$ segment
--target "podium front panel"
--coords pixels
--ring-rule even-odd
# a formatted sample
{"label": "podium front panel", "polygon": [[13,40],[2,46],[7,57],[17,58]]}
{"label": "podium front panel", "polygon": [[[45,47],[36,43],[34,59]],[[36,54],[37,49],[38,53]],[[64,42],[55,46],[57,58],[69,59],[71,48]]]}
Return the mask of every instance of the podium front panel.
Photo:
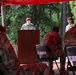
{"label": "podium front panel", "polygon": [[36,62],[37,54],[35,49],[35,45],[40,43],[40,34],[39,30],[19,30],[18,33],[18,58],[21,64],[27,64]]}

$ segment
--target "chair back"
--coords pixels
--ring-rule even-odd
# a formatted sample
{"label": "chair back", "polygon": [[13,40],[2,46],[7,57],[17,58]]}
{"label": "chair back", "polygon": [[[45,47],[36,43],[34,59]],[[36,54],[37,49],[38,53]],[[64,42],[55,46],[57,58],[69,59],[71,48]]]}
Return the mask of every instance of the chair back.
{"label": "chair back", "polygon": [[38,54],[40,58],[45,57],[45,56],[47,53],[47,46],[44,44],[36,44],[36,48],[37,54]]}
{"label": "chair back", "polygon": [[76,46],[69,46],[71,47],[66,47],[66,52],[68,57],[70,61],[76,61]]}

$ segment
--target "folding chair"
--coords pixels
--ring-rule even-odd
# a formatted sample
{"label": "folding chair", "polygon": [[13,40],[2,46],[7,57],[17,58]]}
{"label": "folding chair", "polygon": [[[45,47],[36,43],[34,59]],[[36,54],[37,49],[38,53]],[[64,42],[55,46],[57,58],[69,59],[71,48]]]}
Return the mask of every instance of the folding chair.
{"label": "folding chair", "polygon": [[76,66],[75,66],[71,63],[76,62],[76,46],[69,46],[71,47],[66,47],[66,53],[68,61],[67,62],[67,71],[66,75],[67,75],[69,71],[72,71],[73,73],[73,75],[75,75],[76,67]]}
{"label": "folding chair", "polygon": [[[36,44],[36,49],[38,56],[37,61],[43,62],[48,61],[46,62],[51,62],[55,61],[56,67],[57,65],[58,70],[60,73],[60,75],[61,75],[61,73],[57,63],[56,60],[58,60],[58,57],[54,57],[54,56],[52,52],[49,47],[44,44]],[[46,57],[46,53],[48,52],[49,53],[50,51],[50,54],[51,52],[50,57]]]}

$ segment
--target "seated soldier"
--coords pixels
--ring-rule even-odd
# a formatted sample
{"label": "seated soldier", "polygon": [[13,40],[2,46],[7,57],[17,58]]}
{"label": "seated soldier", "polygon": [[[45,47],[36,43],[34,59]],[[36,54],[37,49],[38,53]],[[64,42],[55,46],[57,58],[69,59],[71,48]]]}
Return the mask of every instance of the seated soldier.
{"label": "seated soldier", "polygon": [[0,25],[0,56],[1,60],[0,58],[1,63],[0,61],[0,66],[2,66],[0,69],[0,70],[3,74],[4,75],[16,75],[16,72],[20,69],[19,62],[17,58],[14,50],[12,46],[5,33],[6,32],[6,28]]}
{"label": "seated soldier", "polygon": [[[69,47],[76,46],[76,24],[75,24],[66,32],[65,33],[64,39],[65,49],[67,48],[65,47]],[[76,61],[73,61],[73,65],[76,66]]]}
{"label": "seated soldier", "polygon": [[[58,26],[54,26],[52,30],[52,32],[48,32],[48,33],[44,35],[42,42],[44,44],[48,46],[52,51],[54,56],[56,57],[60,57],[60,69],[62,74],[65,74],[65,53],[62,47],[62,40],[59,34],[59,27]],[[49,65],[51,73],[54,73],[53,66],[53,65],[50,61]],[[51,56],[49,54],[46,56]]]}

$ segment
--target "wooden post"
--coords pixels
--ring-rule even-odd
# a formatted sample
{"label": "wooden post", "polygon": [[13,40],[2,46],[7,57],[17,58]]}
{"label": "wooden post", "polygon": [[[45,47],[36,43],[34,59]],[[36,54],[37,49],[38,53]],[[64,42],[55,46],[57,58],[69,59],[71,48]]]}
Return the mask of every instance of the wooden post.
{"label": "wooden post", "polygon": [[2,26],[4,26],[4,16],[3,7],[3,3],[1,3],[1,12],[2,22]]}

